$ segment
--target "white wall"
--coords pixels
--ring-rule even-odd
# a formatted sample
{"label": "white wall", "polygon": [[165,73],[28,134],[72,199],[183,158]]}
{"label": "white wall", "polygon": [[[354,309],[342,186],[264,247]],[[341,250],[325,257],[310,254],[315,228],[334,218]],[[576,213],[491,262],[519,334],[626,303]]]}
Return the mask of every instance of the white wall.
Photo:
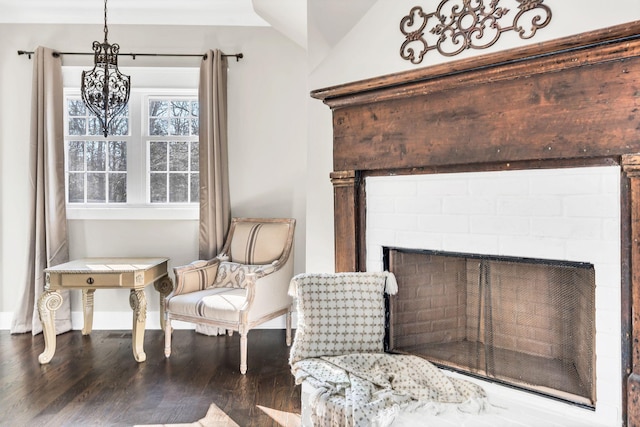
{"label": "white wall", "polygon": [[[239,63],[230,57],[228,90],[229,108],[229,159],[232,214],[236,216],[295,217],[298,221],[295,256],[295,272],[303,272],[305,263],[306,151],[306,101],[308,96],[305,51],[269,27],[253,28],[243,27],[109,26],[109,40],[120,44],[122,52],[199,53],[216,46],[228,53],[242,52],[245,56]],[[64,51],[90,51],[92,40],[102,38],[102,25],[18,25],[0,24],[0,31],[0,161],[0,236],[0,329],[9,329],[13,308],[17,304],[25,279],[28,231],[26,196],[29,184],[27,172],[32,61],[16,54],[18,49],[31,50],[40,45]],[[74,258],[88,256],[165,256],[170,258],[170,268],[197,259],[197,220],[69,220],[70,255]],[[114,327],[130,328],[130,311],[127,291],[105,290],[97,293],[95,300],[95,329],[100,328],[101,319],[112,319]],[[134,60],[122,57],[120,66],[199,66],[199,58],[139,58]],[[68,56],[63,58],[63,65],[79,65],[91,69],[92,57]],[[81,309],[79,292],[73,292],[72,305],[75,328]],[[149,312],[158,311],[157,293],[148,289]],[[151,313],[147,326],[157,328],[157,316]]]}
{"label": "white wall", "polygon": [[[440,2],[435,0],[417,2],[413,0],[378,0],[344,38],[332,49],[324,54],[324,59],[310,71],[309,84],[311,90],[422,67],[525,45],[537,43],[640,19],[640,2],[636,0],[615,0],[607,3],[605,8],[600,0],[585,0],[578,2],[547,0],[543,2],[552,9],[552,20],[546,28],[540,30],[533,39],[522,40],[513,32],[505,32],[494,46],[483,50],[469,50],[453,58],[444,57],[433,51],[429,52],[420,65],[414,65],[400,57],[399,51],[404,38],[399,29],[400,20],[416,5],[421,5],[426,12],[433,12]],[[332,170],[332,126],[330,109],[317,100],[309,99],[308,183],[307,212],[307,270],[332,271],[334,250],[333,239],[333,195],[329,175]],[[321,49],[326,49],[326,43],[310,30],[308,44],[311,57],[316,45]],[[310,15],[313,10],[321,9],[323,0],[308,0]],[[516,11],[518,3],[513,0],[503,0],[500,5]]]}
{"label": "white wall", "polygon": [[[247,56],[239,63],[230,64],[230,147],[232,204],[237,215],[291,215],[298,219],[296,246],[296,271],[334,271],[333,196],[329,175],[332,170],[332,126],[330,109],[308,95],[310,90],[430,65],[551,39],[640,19],[640,3],[636,0],[613,0],[604,8],[599,0],[585,0],[578,3],[558,0],[545,0],[554,13],[551,24],[528,42],[506,34],[490,49],[468,52],[452,59],[430,52],[421,65],[413,65],[400,58],[399,51],[403,38],[398,23],[417,2],[406,0],[378,0],[339,44],[328,50],[320,32],[309,30],[308,53],[268,28],[154,27],[110,26],[109,40],[120,43],[123,51],[201,52],[210,47],[219,47],[228,52],[242,51]],[[31,49],[38,45],[70,50],[87,51],[94,39],[100,38],[102,26],[31,26],[2,24],[0,28],[0,133],[0,238],[0,328],[6,328],[24,278],[23,264],[26,250],[26,218],[25,205],[28,128],[32,62],[16,54],[17,49]],[[175,263],[196,253],[194,226],[179,222],[148,224],[138,230],[138,236],[152,236],[147,247],[174,248],[167,254]],[[86,251],[102,248],[118,251],[125,246],[118,222],[112,222],[112,240],[103,244],[85,241]],[[72,224],[73,239],[93,239],[101,224]],[[323,7],[323,0],[307,0],[309,15]],[[65,59],[65,63],[88,65],[86,58]],[[435,8],[439,1],[421,1],[425,10]],[[250,152],[256,155],[247,165],[238,159]],[[178,243],[162,237],[164,233],[180,237]],[[160,65],[176,60],[154,60]],[[312,58],[313,69],[308,65],[306,57]],[[72,242],[72,252],[80,246]],[[87,230],[82,238],[77,232]],[[134,66],[144,63],[139,58]],[[259,118],[250,122],[247,117]]]}

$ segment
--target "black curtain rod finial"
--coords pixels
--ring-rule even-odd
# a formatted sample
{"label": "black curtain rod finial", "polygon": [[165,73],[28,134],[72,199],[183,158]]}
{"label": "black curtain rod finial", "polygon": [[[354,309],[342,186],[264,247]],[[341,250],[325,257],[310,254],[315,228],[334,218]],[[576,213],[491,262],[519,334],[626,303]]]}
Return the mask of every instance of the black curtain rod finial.
{"label": "black curtain rod finial", "polygon": [[[239,53],[237,54],[224,54],[221,56],[226,57],[230,57],[232,56],[236,58],[236,62],[237,62],[244,57],[243,53]],[[208,58],[208,54],[205,53],[202,57],[203,60],[205,60]]]}

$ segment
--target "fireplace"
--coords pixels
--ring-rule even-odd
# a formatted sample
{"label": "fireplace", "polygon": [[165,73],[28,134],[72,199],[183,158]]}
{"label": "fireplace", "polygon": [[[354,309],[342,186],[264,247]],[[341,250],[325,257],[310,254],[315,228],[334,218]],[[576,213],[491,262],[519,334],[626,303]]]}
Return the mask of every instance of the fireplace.
{"label": "fireplace", "polygon": [[[397,274],[399,294],[391,299],[394,314],[391,350],[421,355],[440,365],[476,375],[593,409],[592,419],[614,425],[621,411],[620,274],[620,168],[616,166],[383,176],[366,178],[366,266],[369,271],[389,269]],[[497,332],[517,332],[515,337],[485,336],[485,328],[492,323]],[[430,343],[431,354],[425,352],[425,340],[442,338],[438,344]],[[446,329],[454,323],[464,328],[452,334]],[[478,300],[480,286],[486,301]],[[406,324],[415,315],[418,324]],[[513,374],[525,363],[528,369]],[[478,323],[478,310],[482,310],[482,323]],[[565,375],[554,378],[566,366]],[[426,322],[432,314],[436,324]],[[562,341],[569,334],[572,342]],[[463,355],[468,358],[464,364],[460,362]],[[499,318],[485,317],[491,313]]]}
{"label": "fireplace", "polygon": [[385,247],[384,262],[386,269],[394,273],[398,282],[398,295],[391,297],[389,309],[388,351],[419,355],[441,366],[472,374],[542,394],[595,408],[595,273],[593,264],[549,260],[433,251]]}
{"label": "fireplace", "polygon": [[[311,96],[323,100],[333,111],[333,170],[336,271],[361,271],[367,269],[369,226],[366,220],[370,197],[365,183],[369,178],[478,172],[528,170],[559,170],[567,168],[612,167],[619,170],[617,208],[619,213],[617,250],[619,327],[615,334],[622,339],[617,376],[622,386],[616,391],[604,390],[622,399],[622,419],[629,425],[640,425],[640,317],[631,315],[640,311],[640,90],[640,21],[554,41],[314,91]],[[598,387],[597,410],[603,391]],[[596,283],[601,269],[595,264]],[[488,253],[464,249],[463,253]]]}

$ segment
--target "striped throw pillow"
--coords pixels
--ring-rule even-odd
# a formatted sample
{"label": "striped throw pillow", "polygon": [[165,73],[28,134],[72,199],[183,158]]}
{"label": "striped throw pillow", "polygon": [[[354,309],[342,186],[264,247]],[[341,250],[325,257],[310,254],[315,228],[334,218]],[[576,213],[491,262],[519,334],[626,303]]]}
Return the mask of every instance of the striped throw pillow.
{"label": "striped throw pillow", "polygon": [[175,283],[175,294],[182,294],[202,290],[208,287],[214,282],[220,262],[217,258],[208,261],[198,260],[184,266],[174,267]]}

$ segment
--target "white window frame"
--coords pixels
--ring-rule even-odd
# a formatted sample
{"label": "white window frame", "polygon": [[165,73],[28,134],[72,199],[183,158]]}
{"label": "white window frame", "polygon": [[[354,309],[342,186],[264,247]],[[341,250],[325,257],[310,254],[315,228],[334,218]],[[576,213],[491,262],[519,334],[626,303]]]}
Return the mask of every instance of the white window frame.
{"label": "white window frame", "polygon": [[[150,92],[143,96],[143,105],[144,103],[142,122],[147,124],[147,128],[143,131],[145,140],[145,155],[149,161],[150,146],[151,142],[192,142],[195,136],[169,135],[149,135],[149,109],[147,107],[152,100],[165,100],[168,98],[173,98],[178,101],[192,101],[197,100],[197,94],[179,94],[181,92],[161,93],[157,92]],[[150,201],[150,191],[146,191],[146,202],[155,206],[187,207],[195,205],[192,203],[185,203],[181,204],[172,202],[163,203]],[[150,181],[151,177],[150,162],[147,160],[145,178],[147,190],[150,190],[151,185]]]}
{"label": "white window frame", "polygon": [[[150,168],[148,160],[148,148],[149,144],[148,129],[141,129],[148,117],[147,104],[149,97],[197,97],[197,82],[198,70],[191,68],[137,68],[122,70],[126,74],[132,75],[132,87],[129,105],[129,124],[130,136],[120,138],[127,141],[127,203],[110,204],[106,203],[93,203],[89,204],[67,203],[67,218],[73,220],[197,220],[199,216],[199,205],[195,203],[150,203],[148,189],[149,181],[148,172]],[[68,123],[67,119],[66,96],[80,96],[79,84],[82,67],[63,67],[64,91],[65,100],[64,111],[66,137]],[[65,142],[65,159],[67,154],[67,146]],[[176,83],[183,87],[175,87]]]}

